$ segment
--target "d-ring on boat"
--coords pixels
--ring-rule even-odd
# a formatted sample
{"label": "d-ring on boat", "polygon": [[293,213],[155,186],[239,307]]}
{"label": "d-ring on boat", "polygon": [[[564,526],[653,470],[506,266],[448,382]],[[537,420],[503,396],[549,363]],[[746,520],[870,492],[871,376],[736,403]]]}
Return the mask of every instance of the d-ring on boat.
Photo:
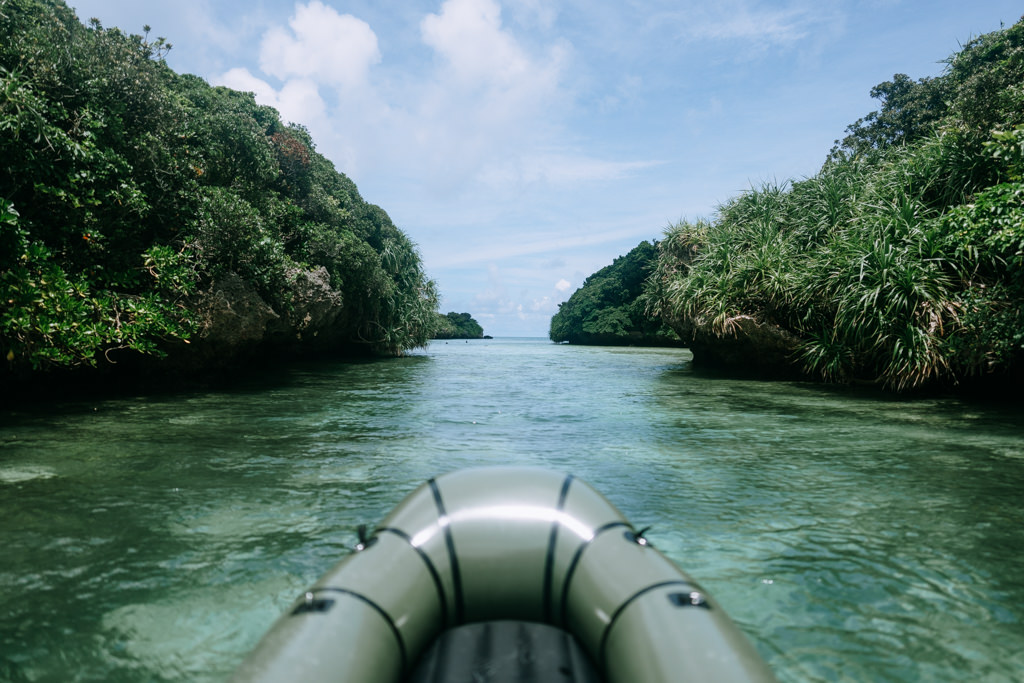
{"label": "d-ring on boat", "polygon": [[688,681],[772,681],[774,677],[742,633],[705,591],[644,539],[609,501],[573,475],[532,468],[492,467],[456,471],[430,480],[407,497],[352,553],[329,571],[281,617],[236,673],[235,681],[305,681],[442,683],[488,681],[662,683]]}

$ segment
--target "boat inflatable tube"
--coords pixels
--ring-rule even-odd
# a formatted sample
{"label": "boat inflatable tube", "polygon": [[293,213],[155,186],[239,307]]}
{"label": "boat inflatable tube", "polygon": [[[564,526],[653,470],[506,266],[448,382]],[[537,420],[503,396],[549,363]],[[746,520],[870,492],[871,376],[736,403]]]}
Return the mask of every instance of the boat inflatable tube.
{"label": "boat inflatable tube", "polygon": [[235,682],[282,681],[398,682],[408,680],[422,655],[445,633],[465,624],[502,621],[539,622],[573,635],[607,683],[703,681],[771,681],[775,679],[756,651],[712,597],[648,542],[603,495],[572,475],[534,468],[492,467],[457,471],[429,480],[412,493],[348,556],[328,572],[280,618],[236,673]]}

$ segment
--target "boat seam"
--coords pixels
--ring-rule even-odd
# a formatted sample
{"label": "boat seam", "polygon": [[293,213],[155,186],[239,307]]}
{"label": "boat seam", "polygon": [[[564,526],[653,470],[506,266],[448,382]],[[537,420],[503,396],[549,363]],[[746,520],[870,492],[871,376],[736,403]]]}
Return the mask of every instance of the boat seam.
{"label": "boat seam", "polygon": [[[542,599],[545,622],[552,623],[552,616],[553,608],[552,604],[553,574],[558,532],[561,522],[557,514],[551,525],[545,561]],[[575,477],[570,473],[566,475],[561,487],[556,507],[556,511],[560,513],[564,511],[566,504],[569,490]]]}
{"label": "boat seam", "polygon": [[610,633],[617,620],[627,607],[639,598],[648,593],[654,590],[668,586],[675,585],[683,585],[694,589],[694,585],[690,582],[676,579],[660,582],[650,585],[636,592],[627,599],[615,610],[602,634],[598,651],[599,655],[599,661],[607,672],[606,654],[605,650]]}
{"label": "boat seam", "polygon": [[592,537],[588,540],[581,543],[577,549],[566,573],[561,596],[561,622],[563,625],[567,624],[568,601],[570,586],[582,557],[583,553],[599,535],[611,529],[623,526],[627,527],[631,526],[626,522],[622,521],[608,522],[594,531]]}
{"label": "boat seam", "polygon": [[434,583],[438,596],[441,608],[441,623],[448,624],[448,608],[447,599],[443,584],[439,572],[427,553],[423,549],[412,544],[412,537],[403,530],[393,527],[385,527],[377,530],[377,533],[391,533],[405,540],[409,545],[419,556],[423,561]]}
{"label": "boat seam", "polygon": [[367,596],[352,590],[348,589],[327,586],[316,588],[314,592],[331,592],[344,594],[355,598],[363,602],[380,614],[390,628],[396,640],[398,646],[401,659],[401,671],[405,674],[408,664],[408,659],[406,646],[401,633],[391,616],[384,608],[372,599]]}
{"label": "boat seam", "polygon": [[446,545],[450,560],[455,604],[455,623],[460,624],[464,622],[464,600],[461,573],[451,528],[441,492],[435,478],[430,478],[428,482],[438,511],[440,525],[443,527]]}

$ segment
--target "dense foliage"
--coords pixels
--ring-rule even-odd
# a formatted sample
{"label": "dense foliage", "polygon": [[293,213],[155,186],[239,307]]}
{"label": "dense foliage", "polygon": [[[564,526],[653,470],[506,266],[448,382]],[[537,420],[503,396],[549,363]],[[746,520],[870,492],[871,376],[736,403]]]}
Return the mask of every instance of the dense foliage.
{"label": "dense foliage", "polygon": [[643,292],[644,284],[659,252],[654,244],[644,241],[624,256],[615,259],[613,263],[590,276],[568,301],[561,303],[550,324],[549,336],[552,341],[579,344],[618,345],[626,344],[643,345],[679,345],[679,338],[671,329],[647,315],[639,299]]}
{"label": "dense foliage", "polygon": [[445,315],[438,314],[438,320],[434,334],[434,339],[480,339],[484,337],[482,326],[468,313],[449,312]]}
{"label": "dense foliage", "polygon": [[0,344],[11,372],[94,365],[121,350],[161,355],[168,341],[185,340],[196,333],[195,303],[218,277],[237,273],[277,312],[288,312],[296,279],[324,268],[342,306],[345,344],[389,353],[423,344],[430,336],[437,312],[434,285],[425,278],[415,248],[381,209],[363,201],[354,184],[318,152],[305,129],[282,123],[276,110],[256,104],[253,95],[210,86],[198,77],[173,73],[162,59],[171,46],[162,40],[104,28],[94,19],[87,28],[61,0],[0,0]]}
{"label": "dense foliage", "polygon": [[1024,59],[1024,21],[971,41],[949,60],[942,76],[914,81],[902,74],[872,90],[882,109],[851,125],[817,176],[783,186],[767,184],[726,202],[712,221],[681,222],[668,231],[650,290],[651,310],[678,326],[683,323],[722,338],[732,334],[741,315],[795,334],[800,343],[794,358],[807,373],[829,380],[876,380],[896,389],[959,382],[969,377],[1006,375],[1021,368],[1024,345]]}

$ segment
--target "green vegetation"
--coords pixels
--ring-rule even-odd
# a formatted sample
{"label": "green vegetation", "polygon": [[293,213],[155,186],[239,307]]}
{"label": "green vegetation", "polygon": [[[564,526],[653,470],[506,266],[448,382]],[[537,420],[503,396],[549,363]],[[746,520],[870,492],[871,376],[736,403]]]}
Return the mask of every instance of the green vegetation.
{"label": "green vegetation", "polygon": [[647,315],[639,299],[643,292],[643,286],[658,255],[657,246],[645,241],[625,255],[618,258],[610,265],[591,275],[571,297],[560,305],[558,313],[551,320],[549,336],[552,341],[600,345],[678,345],[681,341],[671,329]]}
{"label": "green vegetation", "polygon": [[954,384],[970,378],[1008,376],[1022,369],[1024,343],[1024,21],[1009,28],[974,39],[948,60],[943,76],[915,81],[902,74],[872,90],[882,109],[851,125],[816,176],[786,185],[765,184],[727,202],[712,221],[683,222],[668,229],[647,298],[652,313],[680,328],[724,340],[736,333],[738,320],[749,318],[794,335],[799,342],[791,359],[805,372],[825,380],[873,380],[895,389]]}
{"label": "green vegetation", "polygon": [[468,313],[449,312],[445,315],[437,314],[437,323],[434,335],[434,339],[479,339],[484,338],[482,326]]}
{"label": "green vegetation", "polygon": [[210,86],[196,76],[174,74],[162,60],[171,46],[163,40],[104,28],[94,19],[87,28],[61,0],[0,0],[0,347],[7,361],[3,371],[16,374],[97,365],[119,353],[164,354],[170,343],[186,341],[198,334],[197,301],[218,279],[235,273],[281,316],[289,314],[297,283],[312,273],[325,273],[343,312],[330,331],[340,348],[392,353],[424,344],[432,333],[436,312],[436,288],[424,276],[416,249],[381,209],[363,201],[354,184],[319,153],[303,127],[283,124],[275,110],[256,104],[253,95]]}

